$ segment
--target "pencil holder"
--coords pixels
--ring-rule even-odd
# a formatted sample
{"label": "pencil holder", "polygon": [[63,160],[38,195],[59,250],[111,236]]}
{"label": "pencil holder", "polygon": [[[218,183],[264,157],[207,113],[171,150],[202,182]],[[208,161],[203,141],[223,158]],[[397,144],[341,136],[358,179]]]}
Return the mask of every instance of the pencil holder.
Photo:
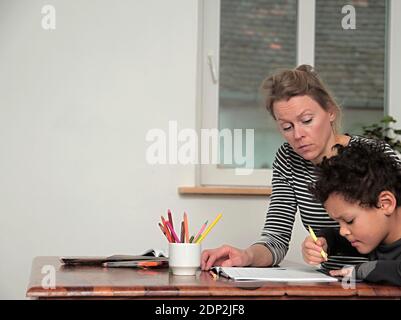
{"label": "pencil holder", "polygon": [[184,275],[193,276],[200,267],[201,251],[201,245],[198,243],[169,243],[169,265],[170,269],[174,275]]}

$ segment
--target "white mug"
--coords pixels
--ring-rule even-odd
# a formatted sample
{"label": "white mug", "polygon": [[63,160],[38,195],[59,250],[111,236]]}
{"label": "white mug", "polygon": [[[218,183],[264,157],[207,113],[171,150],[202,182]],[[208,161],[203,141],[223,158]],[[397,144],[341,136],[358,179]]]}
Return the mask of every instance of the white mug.
{"label": "white mug", "polygon": [[195,275],[197,270],[200,268],[201,250],[201,245],[198,243],[169,243],[169,265],[170,269],[174,275]]}

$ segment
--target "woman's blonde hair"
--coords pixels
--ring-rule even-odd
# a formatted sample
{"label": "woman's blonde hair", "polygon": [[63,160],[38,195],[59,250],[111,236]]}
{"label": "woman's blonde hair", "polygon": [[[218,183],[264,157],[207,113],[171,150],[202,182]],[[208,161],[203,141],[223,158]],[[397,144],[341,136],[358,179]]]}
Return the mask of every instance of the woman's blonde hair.
{"label": "woman's blonde hair", "polygon": [[341,130],[341,108],[335,101],[332,95],[323,83],[315,71],[312,66],[303,64],[294,69],[286,69],[266,78],[262,83],[261,90],[265,98],[265,106],[275,120],[276,120],[274,113],[273,106],[275,102],[284,100],[286,101],[295,96],[301,96],[306,95],[313,99],[326,111],[334,111],[336,114],[336,119],[333,125],[333,129],[336,134]]}

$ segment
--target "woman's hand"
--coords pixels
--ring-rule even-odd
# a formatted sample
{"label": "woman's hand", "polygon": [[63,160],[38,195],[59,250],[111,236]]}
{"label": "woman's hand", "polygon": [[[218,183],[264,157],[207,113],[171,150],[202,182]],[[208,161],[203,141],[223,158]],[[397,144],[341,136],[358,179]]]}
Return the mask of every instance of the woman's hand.
{"label": "woman's hand", "polygon": [[242,250],[228,245],[224,245],[218,248],[214,249],[203,250],[201,257],[201,270],[209,270],[213,266],[221,266],[225,267],[238,266],[249,266],[252,262],[252,253],[247,250]]}
{"label": "woman's hand", "polygon": [[320,264],[325,261],[327,261],[326,259],[322,257],[321,252],[322,251],[327,252],[328,245],[326,239],[322,237],[319,237],[315,243],[310,235],[309,237],[306,237],[302,244],[302,252],[303,258],[305,262],[312,265],[316,265]]}

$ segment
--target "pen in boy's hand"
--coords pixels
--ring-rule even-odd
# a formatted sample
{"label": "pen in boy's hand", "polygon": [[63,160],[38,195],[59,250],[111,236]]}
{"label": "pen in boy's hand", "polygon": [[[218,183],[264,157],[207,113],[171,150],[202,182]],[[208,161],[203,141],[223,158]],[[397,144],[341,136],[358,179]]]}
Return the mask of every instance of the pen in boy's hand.
{"label": "pen in boy's hand", "polygon": [[[309,232],[314,242],[316,243],[318,240],[313,230],[310,226],[308,226],[309,230]],[[320,253],[322,257],[323,257],[325,261],[328,261],[328,257],[326,252],[322,249]]]}

